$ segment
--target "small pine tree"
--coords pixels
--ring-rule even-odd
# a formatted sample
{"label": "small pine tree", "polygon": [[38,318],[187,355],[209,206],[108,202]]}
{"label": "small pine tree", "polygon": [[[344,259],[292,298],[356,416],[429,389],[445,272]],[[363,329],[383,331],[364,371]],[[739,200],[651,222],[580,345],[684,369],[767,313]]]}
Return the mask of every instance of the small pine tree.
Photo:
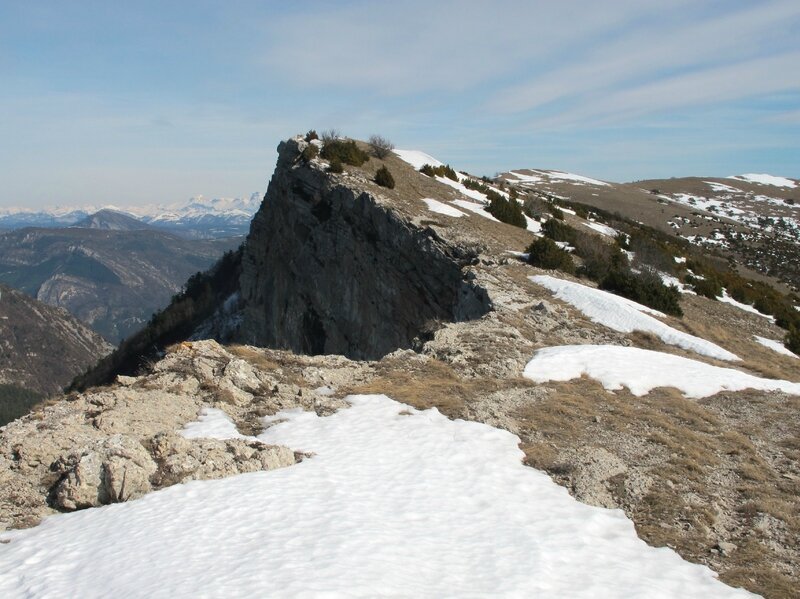
{"label": "small pine tree", "polygon": [[376,173],[375,178],[375,183],[383,187],[391,189],[395,188],[395,182],[389,170],[385,166],[381,166]]}
{"label": "small pine tree", "polygon": [[305,141],[308,142],[319,139],[318,135],[316,131],[312,129],[313,130],[309,130],[305,136]]}
{"label": "small pine tree", "polygon": [[343,166],[342,161],[336,158],[332,158],[330,162],[329,166],[327,170],[328,172],[338,174],[343,172],[344,170]]}
{"label": "small pine tree", "polygon": [[318,147],[314,144],[309,143],[306,147],[302,152],[302,158],[307,162],[318,156],[319,152]]}
{"label": "small pine tree", "polygon": [[528,255],[528,261],[531,265],[546,269],[556,269],[573,275],[575,271],[575,265],[570,254],[557,246],[555,242],[547,238],[539,238],[532,243],[527,249]]}

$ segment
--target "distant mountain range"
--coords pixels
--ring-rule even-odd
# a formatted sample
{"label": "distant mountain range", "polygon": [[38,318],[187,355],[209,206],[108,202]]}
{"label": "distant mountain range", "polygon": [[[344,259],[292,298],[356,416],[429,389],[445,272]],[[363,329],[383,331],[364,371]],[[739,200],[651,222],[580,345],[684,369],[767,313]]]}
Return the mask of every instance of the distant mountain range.
{"label": "distant mountain range", "polygon": [[66,309],[111,342],[117,343],[144,325],[153,313],[165,306],[193,273],[207,269],[226,251],[237,248],[243,240],[242,236],[217,239],[185,239],[148,225],[126,215],[104,210],[81,220],[72,227],[54,228],[26,228],[0,233],[0,281],[24,292],[44,303]]}
{"label": "distant mountain range", "polygon": [[[225,198],[207,199],[201,196],[195,197],[184,203],[160,205],[121,207],[111,205],[105,206],[63,207],[35,210],[20,208],[0,209],[0,230],[10,230],[28,227],[53,228],[75,226],[89,228],[96,228],[133,230],[149,226],[167,231],[184,237],[209,239],[244,235],[248,232],[251,219],[261,205],[261,193],[254,193],[248,198]],[[115,225],[111,214],[120,215],[114,217],[119,225]],[[122,216],[128,217],[128,221],[122,221]],[[140,223],[141,227],[133,222]]]}

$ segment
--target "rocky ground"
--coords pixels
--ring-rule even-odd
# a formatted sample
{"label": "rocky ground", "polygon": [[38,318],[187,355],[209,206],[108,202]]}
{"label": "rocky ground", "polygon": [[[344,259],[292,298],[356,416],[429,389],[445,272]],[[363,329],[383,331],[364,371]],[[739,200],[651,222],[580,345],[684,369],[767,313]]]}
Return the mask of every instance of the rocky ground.
{"label": "rocky ground", "polygon": [[[492,309],[458,323],[455,313],[439,320],[433,303],[429,325],[418,329],[411,305],[403,308],[410,326],[398,337],[408,345],[373,360],[353,360],[337,355],[302,356],[292,352],[211,341],[183,342],[168,348],[162,358],[141,374],[58,399],[0,430],[0,523],[5,527],[31,526],[49,514],[132,499],[171,484],[286,466],[305,458],[284,447],[270,447],[251,440],[186,439],[178,433],[208,406],[226,411],[243,435],[254,435],[265,425],[263,417],[294,406],[324,415],[345,407],[348,393],[381,393],[418,408],[437,408],[449,417],[476,420],[516,433],[529,465],[544,470],[584,503],[624,509],[643,538],[655,546],[671,546],[688,560],[709,565],[727,582],[772,597],[793,597],[800,581],[800,521],[796,512],[800,489],[800,397],[774,392],[722,392],[702,400],[688,399],[675,389],[659,388],[639,398],[626,390],[610,392],[589,378],[539,384],[523,378],[523,369],[538,348],[570,344],[609,344],[641,347],[731,367],[666,344],[644,333],[623,334],[595,323],[527,278],[542,273],[507,252],[524,249],[533,234],[477,215],[454,219],[427,211],[422,196],[443,201],[459,197],[455,189],[423,176],[392,156],[386,160],[398,183],[394,190],[379,189],[370,181],[379,164],[374,159],[329,181],[318,176],[325,166],[316,159],[304,167],[287,156],[283,171],[273,178],[304,216],[285,224],[304,238],[303,254],[282,243],[262,252],[249,248],[251,274],[270,251],[282,250],[288,264],[274,271],[297,277],[303,270],[290,260],[328,260],[307,248],[353,249],[352,268],[379,290],[383,268],[369,269],[368,260],[377,243],[366,233],[357,245],[347,236],[381,229],[380,243],[408,248],[408,261],[419,271],[429,264],[447,274],[443,256],[470,258],[459,266],[471,289],[485,290]],[[671,327],[707,339],[744,358],[735,367],[760,376],[800,381],[800,360],[777,354],[752,340],[755,333],[777,339],[784,333],[761,316],[703,298],[683,296],[684,318],[664,318]],[[262,310],[296,300],[290,289],[303,291],[299,304],[317,307],[324,340],[345,348],[336,311],[353,303],[317,296],[315,279],[291,286],[282,281],[285,295],[258,304]],[[387,302],[372,302],[362,322],[377,323],[405,300],[427,297],[436,286],[429,274],[414,273],[415,291],[406,297],[391,297],[391,288],[381,290]],[[271,316],[251,321],[288,346],[292,332]],[[337,197],[357,208],[340,216],[319,207]],[[253,300],[272,283],[251,279]],[[301,334],[307,328],[299,306],[293,306]],[[379,262],[389,261],[390,249],[379,246]],[[366,328],[358,333],[367,344],[376,334]],[[358,194],[336,191],[337,184],[360,189]],[[290,152],[301,152],[304,143],[294,139]],[[405,244],[412,235],[424,249]],[[308,213],[314,208],[322,217],[315,222]],[[294,204],[284,204],[284,219]]]}

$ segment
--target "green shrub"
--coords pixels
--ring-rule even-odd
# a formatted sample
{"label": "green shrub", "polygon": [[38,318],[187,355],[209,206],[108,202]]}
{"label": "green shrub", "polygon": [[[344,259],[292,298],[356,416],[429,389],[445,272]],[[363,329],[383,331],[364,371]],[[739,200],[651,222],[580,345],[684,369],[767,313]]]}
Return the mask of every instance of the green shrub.
{"label": "green shrub", "polygon": [[381,166],[377,171],[375,177],[375,184],[391,189],[395,188],[395,182],[389,170],[385,166]]}
{"label": "green shrub", "polygon": [[676,287],[664,285],[660,278],[655,272],[647,271],[637,274],[630,271],[620,270],[613,270],[600,282],[600,288],[622,296],[662,312],[682,317],[683,313],[679,304],[680,294]]}
{"label": "green shrub", "polygon": [[564,219],[564,214],[562,210],[556,206],[552,204],[549,205],[549,210],[552,216],[556,219],[563,221]]}
{"label": "green shrub", "polygon": [[800,328],[796,328],[792,326],[787,334],[785,338],[785,347],[797,355],[800,355]]}
{"label": "green shrub", "polygon": [[617,246],[607,243],[597,235],[580,232],[574,240],[575,254],[582,258],[583,262],[577,271],[580,276],[584,276],[596,282],[602,281],[611,271],[627,269],[628,265],[627,257],[620,250]]}
{"label": "green shrub", "polygon": [[560,241],[567,242],[573,245],[577,237],[577,230],[556,218],[551,218],[542,225],[542,233],[547,237],[556,241]]}
{"label": "green shrub", "polygon": [[368,142],[371,146],[374,154],[377,158],[382,159],[386,158],[394,149],[394,145],[387,139],[379,135],[371,135]]}
{"label": "green shrub", "polygon": [[722,286],[718,279],[710,277],[699,278],[695,276],[688,275],[686,278],[686,283],[690,284],[695,292],[699,295],[715,300],[722,295]]}
{"label": "green shrub", "polygon": [[327,170],[329,172],[338,174],[344,172],[342,161],[336,158],[330,160],[329,166]]}
{"label": "green shrub", "polygon": [[556,243],[550,239],[546,238],[538,238],[527,248],[528,258],[528,263],[539,268],[559,270],[573,275],[575,271],[575,265],[571,256],[568,252],[558,247]]}
{"label": "green shrub", "polygon": [[309,130],[305,136],[305,141],[308,142],[319,139],[318,135],[316,131],[312,129],[313,130]]}
{"label": "green shrub", "polygon": [[319,155],[319,151],[318,147],[314,144],[309,143],[304,149],[301,154],[303,159],[307,162],[314,158],[315,158]]}
{"label": "green shrub", "polygon": [[358,147],[354,141],[350,140],[341,140],[336,139],[325,142],[321,153],[321,157],[329,161],[337,159],[343,163],[355,166],[360,166],[369,160],[369,155]]}
{"label": "green shrub", "polygon": [[517,201],[513,200],[506,200],[501,194],[489,189],[486,195],[490,200],[490,204],[484,209],[502,222],[522,228],[527,228],[527,223],[521,207]]}
{"label": "green shrub", "polygon": [[440,176],[441,177],[446,177],[454,181],[458,181],[457,172],[448,165],[433,166],[429,164],[424,164],[418,171],[430,177]]}

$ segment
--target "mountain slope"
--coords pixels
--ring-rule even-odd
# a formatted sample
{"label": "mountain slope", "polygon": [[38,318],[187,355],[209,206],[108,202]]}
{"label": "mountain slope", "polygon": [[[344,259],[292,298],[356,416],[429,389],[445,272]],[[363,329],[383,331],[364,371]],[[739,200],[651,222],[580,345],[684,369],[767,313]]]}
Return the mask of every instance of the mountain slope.
{"label": "mountain slope", "polygon": [[155,311],[166,305],[191,274],[206,269],[225,251],[238,245],[241,239],[201,240],[186,240],[155,230],[111,230],[103,228],[68,228],[64,229],[20,229],[0,235],[0,281],[22,290],[46,304],[65,308],[114,344],[139,329]]}
{"label": "mountain slope", "polygon": [[750,175],[730,178],[690,177],[620,183],[605,182],[578,175],[534,169],[523,169],[502,173],[498,179],[546,197],[577,203],[622,216],[686,240],[699,247],[735,260],[744,273],[752,277],[766,277],[796,290],[800,289],[800,267],[795,257],[800,251],[800,185],[796,180],[765,175]]}
{"label": "mountain slope", "polygon": [[97,212],[76,223],[72,226],[76,228],[83,228],[109,230],[126,231],[144,230],[151,228],[146,224],[126,214],[112,210],[105,209]]}
{"label": "mountain slope", "polygon": [[[236,488],[239,498],[265,498],[245,477],[158,490],[193,480],[238,473],[271,468],[263,441],[285,443],[280,430],[315,430],[315,422],[344,420],[353,395],[385,395],[413,408],[501,428],[519,437],[519,460],[547,474],[585,504],[622,510],[648,545],[673,548],[685,559],[713,568],[725,582],[776,598],[792,598],[800,578],[800,523],[797,519],[800,361],[761,342],[780,340],[786,332],[753,306],[721,302],[691,293],[693,284],[681,281],[669,295],[679,306],[672,314],[596,287],[585,249],[610,258],[648,292],[703,253],[687,242],[619,218],[619,226],[592,214],[546,204],[549,214],[528,214],[516,227],[499,221],[513,213],[495,209],[520,191],[443,168],[423,175],[408,154],[361,157],[369,145],[338,140],[317,155],[301,136],[282,143],[272,182],[243,249],[225,256],[210,272],[192,277],[175,300],[96,369],[76,381],[72,398],[43,411],[48,440],[30,417],[0,436],[0,444],[10,448],[31,437],[9,460],[35,464],[31,470],[0,469],[10,485],[0,485],[0,519],[18,526],[27,519],[157,493],[116,512],[154,514],[141,506],[170,504],[169,498]],[[549,245],[566,255],[563,272],[532,266],[527,248],[555,232],[570,238]],[[418,438],[403,422],[437,425],[438,414],[401,408],[380,425]],[[330,173],[328,155],[337,150],[364,163]],[[369,530],[384,530],[397,514],[383,516],[361,509]],[[335,545],[313,518],[308,521],[321,553]],[[338,485],[326,479],[301,496],[336,496]],[[503,521],[516,531],[529,530],[517,510],[506,510]],[[456,479],[477,462],[467,456],[448,467]],[[379,168],[389,169],[396,184],[390,190],[374,182]],[[94,514],[80,514],[87,527],[79,542],[92,545]],[[543,516],[558,532],[569,520],[549,512]],[[316,451],[323,462],[325,448],[299,441],[292,449]],[[292,467],[278,473],[252,473],[251,480],[272,475],[293,479]],[[244,573],[254,564],[230,545]],[[177,429],[214,438],[177,439]],[[387,467],[398,477],[402,456],[394,456]],[[21,510],[6,488],[13,488],[29,508]],[[216,539],[201,511],[198,527]],[[453,503],[442,497],[440,515],[451,513]],[[376,565],[372,551],[362,559],[366,570]],[[634,249],[625,254],[617,244],[627,238]],[[431,451],[453,457],[451,444]],[[397,525],[413,526],[415,509]],[[490,432],[477,424],[463,423],[465,430]],[[317,468],[311,456],[298,475]],[[225,349],[209,338],[234,342]],[[514,551],[503,564],[519,563]],[[268,344],[272,350],[237,344]],[[39,545],[19,544],[36,554]],[[567,572],[559,562],[550,571]],[[42,465],[58,463],[56,473]]]}
{"label": "mountain slope", "polygon": [[64,310],[45,305],[14,289],[0,284],[0,385],[6,385],[5,393],[10,396],[12,387],[43,395],[59,392],[71,380],[113,349],[109,344]]}

